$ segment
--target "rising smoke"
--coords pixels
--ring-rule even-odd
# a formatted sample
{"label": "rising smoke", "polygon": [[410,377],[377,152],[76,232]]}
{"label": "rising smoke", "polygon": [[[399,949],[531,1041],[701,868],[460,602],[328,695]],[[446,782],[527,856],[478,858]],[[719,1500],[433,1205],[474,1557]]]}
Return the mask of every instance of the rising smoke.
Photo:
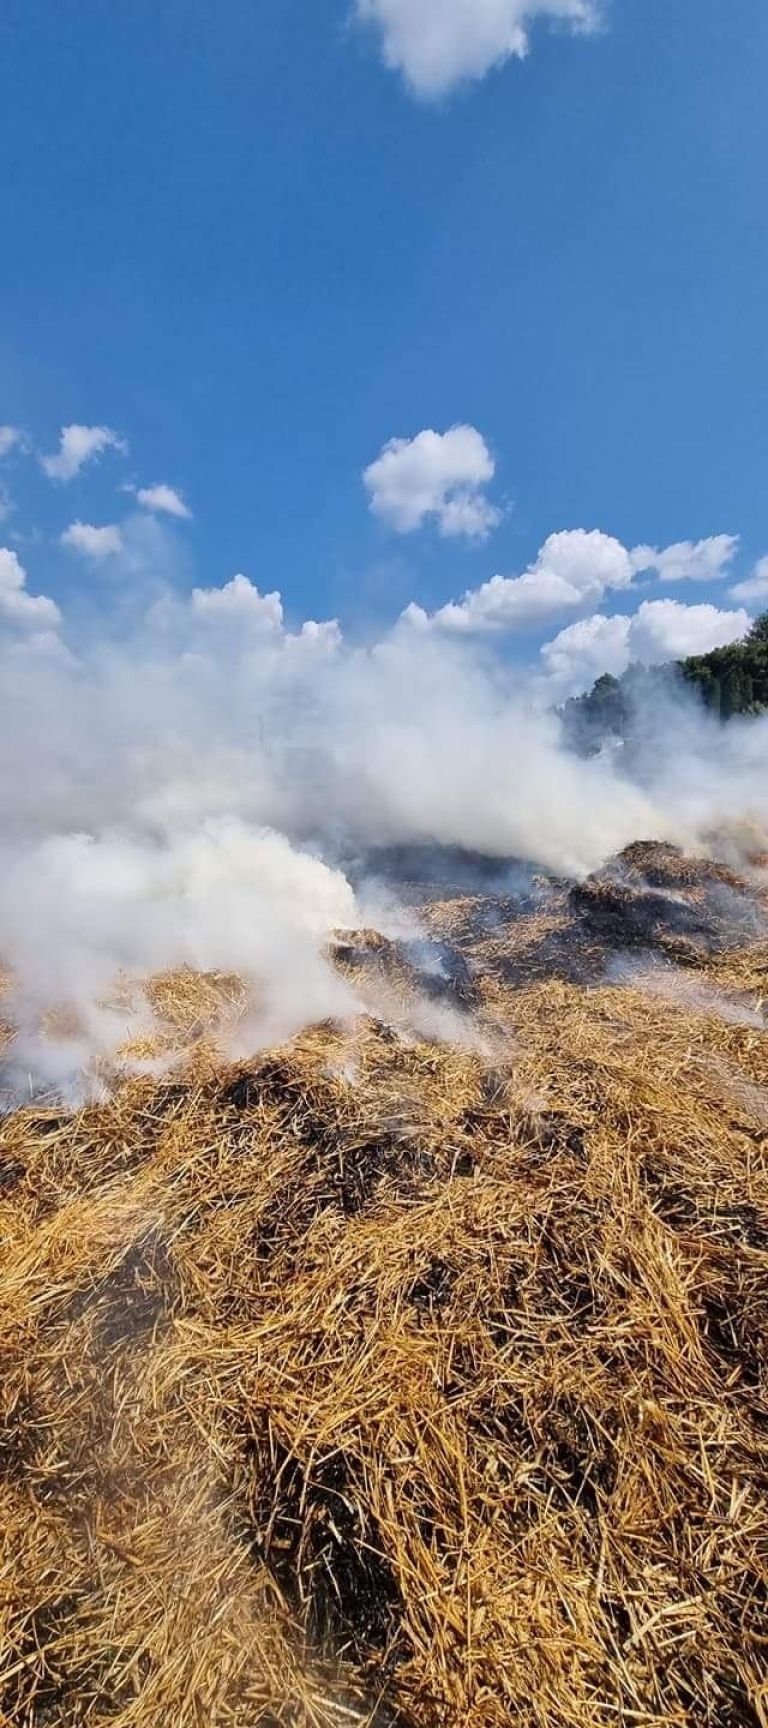
{"label": "rising smoke", "polygon": [[[765,720],[717,726],[674,690],[648,719],[648,751],[634,752],[630,771],[620,750],[581,760],[564,747],[558,719],[535,688],[488,651],[400,626],[372,647],[347,646],[333,624],[286,632],[277,596],[260,597],[247,585],[160,605],[130,641],[80,643],[76,655],[48,636],[0,650],[0,795],[5,820],[0,860],[0,955],[13,980],[9,1014],[19,1029],[14,1061],[57,1082],[119,1039],[114,1008],[103,1007],[117,976],[140,978],[167,968],[232,969],[249,979],[261,1010],[252,1023],[254,1040],[284,1036],[309,1020],[346,1010],[350,995],[323,956],[330,934],[370,919],[365,887],[352,891],[344,862],[376,848],[432,842],[502,859],[524,859],[551,872],[580,877],[637,837],[670,839],[688,847],[753,845],[768,827]],[[78,1031],[64,1043],[39,1032],[46,1008],[72,1004]]]}

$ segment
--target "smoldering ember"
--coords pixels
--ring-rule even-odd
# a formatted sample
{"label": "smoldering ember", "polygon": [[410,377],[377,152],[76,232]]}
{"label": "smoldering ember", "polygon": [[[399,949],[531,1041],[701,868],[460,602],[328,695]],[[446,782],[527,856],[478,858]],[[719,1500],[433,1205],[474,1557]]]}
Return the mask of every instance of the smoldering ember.
{"label": "smoldering ember", "polygon": [[336,0],[304,8],[273,0],[50,7],[10,3],[3,21],[0,126],[8,265],[0,277],[0,1728],[768,1728],[768,524],[765,517],[768,9],[749,0]]}

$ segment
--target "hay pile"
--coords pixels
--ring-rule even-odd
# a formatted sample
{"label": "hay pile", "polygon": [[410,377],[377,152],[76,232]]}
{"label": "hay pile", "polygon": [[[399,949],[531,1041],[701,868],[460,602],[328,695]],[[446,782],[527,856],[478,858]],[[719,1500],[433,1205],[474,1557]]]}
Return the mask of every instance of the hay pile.
{"label": "hay pile", "polygon": [[[238,993],[232,980],[172,980],[156,997],[194,1043],[184,1064],[158,1081],[129,1080],[106,1102],[69,1114],[29,1107],[4,1120],[0,1145],[0,1722],[19,1728],[335,1728],[363,1722],[389,1728],[761,1728],[768,1724],[768,1040],[759,1021],[744,1025],[625,985],[594,988],[535,972],[512,988],[503,961],[527,948],[520,920],[489,933],[480,900],[429,914],[475,972],[481,1046],[427,1042],[368,1012],[352,1025],[314,1027],[288,1048],[234,1068],[218,1059],[204,1029]],[[712,961],[711,987],[757,992],[768,975],[767,951],[754,946]],[[566,901],[528,921],[527,946],[541,955],[545,923],[584,937]]]}
{"label": "hay pile", "polygon": [[570,906],[595,938],[624,947],[653,947],[690,965],[708,956],[768,934],[768,918],[753,885],[716,860],[686,858],[675,846],[641,842],[628,848],[605,869],[570,891]]}

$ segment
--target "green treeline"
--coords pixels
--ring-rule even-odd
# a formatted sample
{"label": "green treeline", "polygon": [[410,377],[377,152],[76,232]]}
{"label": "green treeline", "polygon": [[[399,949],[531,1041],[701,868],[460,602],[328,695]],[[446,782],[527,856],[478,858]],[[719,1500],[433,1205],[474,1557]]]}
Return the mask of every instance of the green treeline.
{"label": "green treeline", "polygon": [[704,655],[687,658],[673,665],[655,669],[633,664],[619,679],[605,673],[587,694],[568,701],[560,711],[569,745],[582,752],[591,753],[613,739],[630,742],[654,696],[679,678],[697,692],[706,710],[724,721],[736,715],[754,715],[768,710],[768,612],[757,619],[743,640]]}
{"label": "green treeline", "polygon": [[684,680],[698,689],[707,708],[724,719],[740,714],[756,714],[768,709],[768,612],[757,619],[744,640],[729,646],[717,649],[706,655],[692,657],[681,662],[679,668]]}

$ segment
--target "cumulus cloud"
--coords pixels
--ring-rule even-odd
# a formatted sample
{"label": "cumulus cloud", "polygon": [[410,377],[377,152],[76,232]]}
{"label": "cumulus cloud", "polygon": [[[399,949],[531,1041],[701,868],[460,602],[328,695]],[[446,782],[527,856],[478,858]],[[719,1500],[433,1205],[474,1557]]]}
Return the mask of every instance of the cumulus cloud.
{"label": "cumulus cloud", "polygon": [[768,557],[764,557],[756,565],[750,577],[732,587],[729,592],[732,597],[736,599],[758,607],[768,607]]}
{"label": "cumulus cloud", "polygon": [[61,622],[59,609],[53,600],[43,595],[35,596],[28,593],[26,573],[15,552],[7,548],[0,548],[0,623],[25,630],[46,631],[56,630]]}
{"label": "cumulus cloud", "polygon": [[501,519],[501,511],[486,498],[485,489],[495,475],[495,462],[483,436],[473,426],[457,425],[441,435],[428,428],[412,439],[395,438],[385,445],[377,459],[365,470],[363,478],[373,514],[399,534],[412,533],[432,518],[443,536],[484,540]]}
{"label": "cumulus cloud", "polygon": [[651,664],[705,653],[738,640],[744,636],[750,625],[749,615],[744,610],[726,611],[709,604],[687,606],[673,600],[644,602],[631,622],[630,647],[632,657]]}
{"label": "cumulus cloud", "polygon": [[413,93],[425,99],[439,97],[466,80],[477,80],[512,57],[523,58],[529,49],[529,28],[539,19],[566,25],[577,32],[595,28],[599,17],[598,0],[356,0],[357,18],[377,31],[386,65],[404,76]]}
{"label": "cumulus cloud", "polygon": [[120,528],[114,524],[97,526],[76,520],[61,534],[61,544],[96,563],[118,555],[123,551],[123,538]]}
{"label": "cumulus cloud", "polygon": [[683,542],[660,551],[646,545],[627,549],[615,538],[600,531],[577,529],[550,535],[533,564],[519,576],[496,575],[477,589],[467,591],[461,601],[450,602],[431,615],[413,604],[403,616],[411,626],[455,633],[501,633],[548,622],[557,616],[599,604],[608,591],[630,589],[637,574],[653,569],[666,580],[697,579],[703,581],[722,577],[738,546],[738,537],[722,535],[698,542]]}
{"label": "cumulus cloud", "polygon": [[179,492],[166,484],[161,483],[138,489],[136,495],[138,503],[144,508],[155,513],[166,514],[179,519],[191,519],[192,513]]}
{"label": "cumulus cloud", "polygon": [[246,653],[269,648],[287,661],[298,653],[316,659],[332,655],[341,648],[343,640],[339,623],[335,619],[323,621],[305,620],[295,634],[286,628],[282,597],[278,590],[265,594],[243,574],[238,574],[223,586],[193,590],[188,603],[176,603],[165,609],[166,622],[172,628],[184,628],[185,618],[208,633],[216,632],[220,647],[227,638]]}
{"label": "cumulus cloud", "polygon": [[84,466],[108,449],[124,452],[127,446],[115,431],[105,426],[87,426],[79,424],[71,424],[62,428],[58,453],[40,457],[41,465],[49,478],[62,482],[69,482],[78,476]]}
{"label": "cumulus cloud", "polygon": [[645,601],[632,617],[610,617],[598,614],[567,627],[542,649],[542,661],[547,674],[561,695],[576,694],[592,685],[595,679],[606,672],[619,677],[634,661],[653,666],[704,653],[743,638],[751,622],[746,610],[729,611],[707,604],[689,606],[673,600]]}
{"label": "cumulus cloud", "polygon": [[243,574],[238,574],[225,586],[206,589],[194,588],[191,598],[191,609],[198,618],[270,630],[281,630],[283,623],[283,609],[281,595],[276,591],[265,595]]}
{"label": "cumulus cloud", "polygon": [[622,590],[631,586],[634,571],[631,556],[618,540],[601,532],[578,529],[550,535],[532,565],[519,577],[496,576],[477,589],[468,591],[460,602],[450,602],[431,615],[412,605],[403,617],[414,626],[452,633],[501,633],[541,623],[561,613],[598,602],[608,590]]}
{"label": "cumulus cloud", "polygon": [[632,559],[637,571],[655,571],[663,581],[672,583],[685,580],[704,582],[724,579],[739,547],[739,536],[723,534],[696,541],[684,541],[673,544],[661,551],[649,546],[639,546],[633,550]]}
{"label": "cumulus cloud", "polygon": [[606,673],[619,677],[626,669],[630,661],[629,650],[630,619],[620,616],[613,617],[597,614],[569,625],[542,648],[542,662],[548,677],[557,688],[558,695],[569,696],[590,688],[597,678]]}

